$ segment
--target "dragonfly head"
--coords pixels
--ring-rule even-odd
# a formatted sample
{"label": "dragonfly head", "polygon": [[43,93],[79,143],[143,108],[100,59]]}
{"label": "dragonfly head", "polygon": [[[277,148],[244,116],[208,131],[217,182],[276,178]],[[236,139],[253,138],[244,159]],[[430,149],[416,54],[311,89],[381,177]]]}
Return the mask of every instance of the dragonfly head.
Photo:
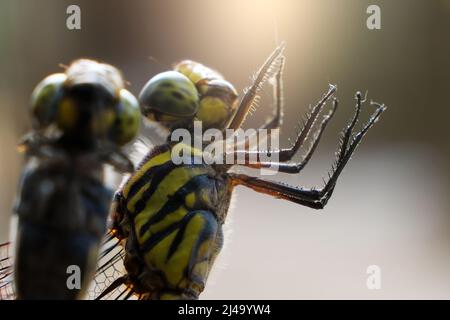
{"label": "dragonfly head", "polygon": [[173,70],[160,73],[150,79],[141,91],[139,98],[143,115],[150,120],[155,121],[172,130],[179,128],[191,128],[194,121],[201,121],[204,129],[212,128],[223,129],[227,123],[236,107],[237,93],[233,86],[225,80],[216,72],[198,63],[189,60],[185,60],[175,65]]}
{"label": "dragonfly head", "polygon": [[139,129],[140,119],[139,105],[137,99],[124,88],[124,84],[121,74],[117,69],[110,65],[86,59],[82,59],[74,62],[68,67],[65,73],[59,73],[48,76],[38,84],[32,95],[31,102],[31,108],[33,119],[33,125],[35,129],[44,129],[54,125],[65,135],[76,136],[82,139],[93,140],[97,138],[109,140],[118,145],[122,145],[133,139]]}

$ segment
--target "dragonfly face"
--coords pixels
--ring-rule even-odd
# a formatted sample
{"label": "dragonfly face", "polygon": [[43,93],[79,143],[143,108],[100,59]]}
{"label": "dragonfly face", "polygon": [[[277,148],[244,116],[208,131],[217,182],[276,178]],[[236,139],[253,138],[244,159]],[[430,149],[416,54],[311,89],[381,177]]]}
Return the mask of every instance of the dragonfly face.
{"label": "dragonfly face", "polygon": [[136,134],[139,128],[140,118],[139,104],[133,95],[126,90],[121,76],[118,70],[112,66],[89,60],[79,60],[69,66],[65,73],[54,74],[47,77],[37,86],[32,95],[31,106],[34,128],[39,130],[43,130],[53,126],[57,128],[71,143],[80,144],[88,144],[96,140],[107,140],[118,145],[123,145],[130,141]]}

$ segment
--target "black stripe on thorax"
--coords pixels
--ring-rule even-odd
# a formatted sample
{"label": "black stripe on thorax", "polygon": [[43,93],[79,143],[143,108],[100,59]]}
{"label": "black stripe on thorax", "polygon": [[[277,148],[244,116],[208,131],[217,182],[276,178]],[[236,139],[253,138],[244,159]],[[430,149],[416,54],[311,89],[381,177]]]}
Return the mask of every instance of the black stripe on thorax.
{"label": "black stripe on thorax", "polygon": [[166,237],[170,235],[171,233],[184,224],[188,224],[187,223],[192,217],[195,213],[195,211],[191,211],[186,214],[182,219],[172,224],[163,230],[154,234],[153,234],[142,244],[141,249],[140,247],[141,251],[145,256],[145,254],[153,249],[153,247]]}
{"label": "black stripe on thorax", "polygon": [[[155,170],[156,170],[164,164],[154,166],[149,169],[131,186],[127,195],[127,199],[131,199],[145,184],[149,182]],[[146,155],[136,168],[136,172],[140,171],[143,166],[150,160],[155,157],[163,153],[168,151],[170,148],[166,145],[156,147]]]}
{"label": "black stripe on thorax", "polygon": [[149,160],[169,150],[170,150],[170,146],[168,144],[164,144],[155,147],[144,156],[144,157],[139,163],[136,168],[136,172],[137,171],[143,167]]}
{"label": "black stripe on thorax", "polygon": [[[171,171],[178,167],[183,166],[187,168],[196,167],[203,167],[206,165],[189,165],[183,164],[177,165],[172,162],[174,161],[169,161],[159,166],[158,165],[158,170],[154,171],[154,173],[151,179],[149,188],[144,192],[140,198],[136,203],[135,207],[134,214],[141,212],[145,207],[147,202],[152,196],[158,187],[161,182],[166,176],[170,174]],[[191,158],[191,164],[194,160],[194,157]]]}
{"label": "black stripe on thorax", "polygon": [[208,174],[202,174],[193,177],[175,192],[168,200],[160,210],[156,213],[143,225],[139,231],[139,235],[142,237],[146,233],[150,226],[159,222],[164,219],[165,216],[176,210],[185,203],[185,197],[190,193],[198,190],[204,186],[210,185],[211,179]]}

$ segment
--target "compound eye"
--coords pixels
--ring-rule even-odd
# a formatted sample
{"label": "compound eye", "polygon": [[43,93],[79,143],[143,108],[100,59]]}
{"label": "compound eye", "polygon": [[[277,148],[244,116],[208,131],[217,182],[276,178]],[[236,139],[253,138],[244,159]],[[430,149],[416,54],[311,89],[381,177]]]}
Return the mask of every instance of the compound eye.
{"label": "compound eye", "polygon": [[63,85],[67,78],[65,74],[61,73],[57,73],[49,76],[44,79],[37,85],[32,94],[31,99],[31,110],[33,118],[33,125],[39,129],[44,128],[55,122],[58,110],[58,100],[62,97]]}
{"label": "compound eye", "polygon": [[115,124],[113,128],[113,139],[117,144],[121,146],[131,141],[137,134],[139,130],[141,118],[141,114],[138,101],[135,96],[125,89],[120,89],[120,98],[118,107],[118,111]]}
{"label": "compound eye", "polygon": [[199,81],[206,79],[220,79],[224,78],[217,72],[207,67],[200,63],[190,60],[184,60],[174,65],[174,70],[179,72],[188,77],[193,83],[197,85]]}
{"label": "compound eye", "polygon": [[144,87],[140,94],[139,99],[141,105],[142,113],[146,116],[156,111],[158,113],[172,116],[176,118],[186,118],[193,117],[197,112],[199,105],[199,98],[197,90],[193,82],[184,75],[176,71],[168,71],[159,74],[150,79]]}
{"label": "compound eye", "polygon": [[198,82],[197,86],[202,98],[200,102],[200,106],[196,115],[197,119],[201,121],[206,128],[222,128],[227,122],[237,106],[237,99],[238,95],[236,90],[229,82],[222,79],[215,79],[209,80],[205,79]]}

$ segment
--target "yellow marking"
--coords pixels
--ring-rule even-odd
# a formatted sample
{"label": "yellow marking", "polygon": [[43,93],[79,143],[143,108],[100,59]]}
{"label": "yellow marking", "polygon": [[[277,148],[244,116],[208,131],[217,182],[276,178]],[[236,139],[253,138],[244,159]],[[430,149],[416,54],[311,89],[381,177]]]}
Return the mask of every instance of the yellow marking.
{"label": "yellow marking", "polygon": [[170,150],[168,150],[151,158],[137,171],[130,178],[126,183],[123,189],[123,194],[125,198],[128,196],[130,189],[134,183],[136,183],[145,173],[148,170],[155,166],[161,165],[169,161],[171,161],[171,154]]}
{"label": "yellow marking", "polygon": [[127,201],[127,208],[130,213],[134,213],[136,204],[141,198],[144,192],[149,188],[151,180],[149,183],[146,183],[132,198]]}
{"label": "yellow marking", "polygon": [[148,264],[154,267],[158,270],[165,271],[166,259],[170,247],[178,231],[179,230],[175,230],[164,238],[159,241],[151,250],[144,254],[145,259]]}
{"label": "yellow marking", "polygon": [[[147,202],[144,210],[138,213],[134,219],[136,232],[139,236],[139,232],[142,227],[153,215],[159,211],[173,194],[193,177],[205,173],[207,169],[203,167],[196,167],[190,168],[182,167],[178,167],[167,174],[167,175],[160,183],[151,197]],[[142,244],[150,235],[149,231],[141,237],[138,236],[139,243]]]}
{"label": "yellow marking", "polygon": [[156,166],[161,165],[171,160],[172,152],[176,152],[176,150],[180,150],[180,148],[185,148],[186,152],[191,154],[193,156],[198,157],[202,157],[202,151],[181,142],[177,144],[172,148],[166,151],[151,158],[138,170],[134,173],[126,183],[123,188],[122,192],[125,198],[127,197],[132,186],[135,183],[150,169]]}
{"label": "yellow marking", "polygon": [[190,156],[202,158],[203,155],[202,150],[195,148],[194,147],[182,142],[178,143],[172,147],[172,154],[179,156],[190,155]]}
{"label": "yellow marking", "polygon": [[195,192],[191,192],[191,193],[187,195],[185,199],[185,203],[188,208],[193,208],[195,204],[196,200],[196,196]]}
{"label": "yellow marking", "polygon": [[164,217],[164,219],[150,226],[149,230],[146,232],[150,235],[144,234],[143,237],[147,238],[152,234],[162,231],[166,228],[175,223],[178,222],[183,219],[188,211],[187,210],[187,209],[182,206],[181,205],[178,209],[170,213]]}
{"label": "yellow marking", "polygon": [[171,285],[176,286],[182,279],[184,275],[184,271],[188,266],[192,253],[192,251],[200,237],[201,232],[205,225],[204,217],[200,215],[194,215],[189,221],[186,227],[183,238],[180,243],[177,249],[173,254],[171,258],[166,262],[168,252],[174,238],[176,232],[172,233],[161,241],[149,252],[145,255],[147,263],[154,266],[159,270],[163,271],[168,281]]}

